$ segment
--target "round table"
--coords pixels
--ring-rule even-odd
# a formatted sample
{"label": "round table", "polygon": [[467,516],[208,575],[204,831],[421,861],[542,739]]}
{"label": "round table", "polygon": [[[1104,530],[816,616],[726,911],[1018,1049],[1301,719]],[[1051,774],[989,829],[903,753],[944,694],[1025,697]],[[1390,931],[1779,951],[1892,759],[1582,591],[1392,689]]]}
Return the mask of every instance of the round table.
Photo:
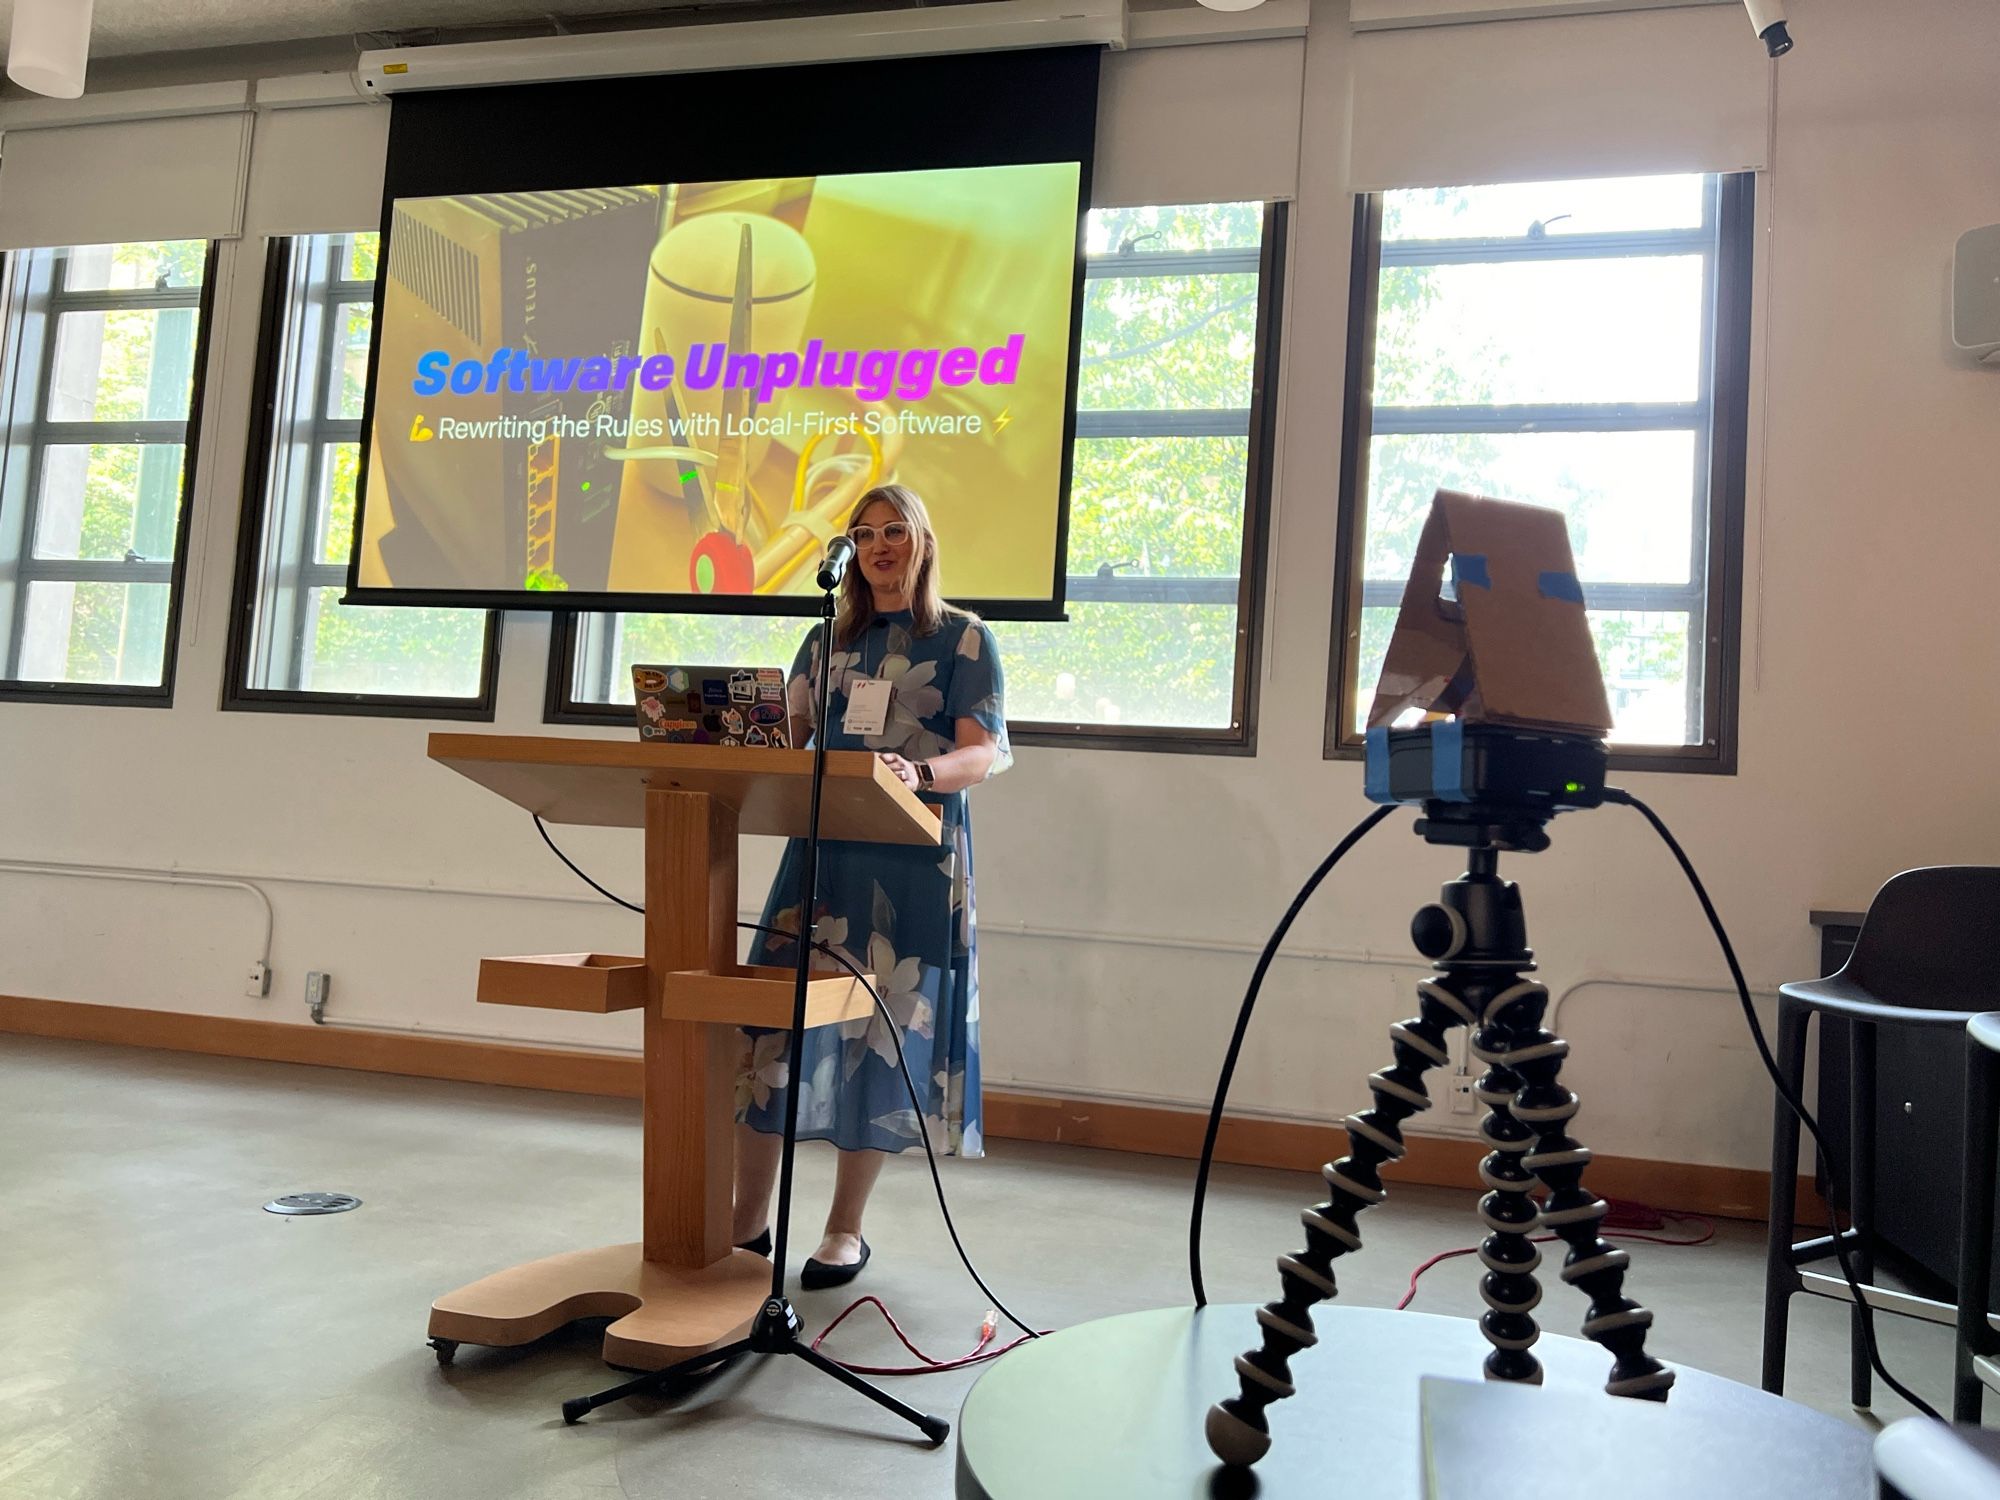
{"label": "round table", "polygon": [[[1601,1391],[1611,1356],[1586,1341],[1544,1333],[1534,1350],[1546,1369],[1542,1388],[1481,1383],[1480,1364],[1489,1350],[1474,1321],[1350,1306],[1314,1310],[1319,1342],[1291,1361],[1298,1394],[1268,1407],[1274,1446],[1248,1474],[1221,1467],[1207,1448],[1202,1426],[1209,1405],[1238,1391],[1233,1358],[1258,1343],[1253,1304],[1153,1310],[1094,1321],[1029,1343],[993,1365],[968,1393],[957,1426],[956,1493],[960,1500],[1102,1500],[1106,1497],[1341,1496],[1343,1500],[1454,1500],[1458,1495],[1516,1493],[1539,1500],[1574,1497],[1753,1494],[1765,1500],[1874,1500],[1869,1433],[1757,1389],[1682,1366],[1667,1405],[1611,1398]],[[1428,1432],[1419,1383],[1428,1375],[1466,1384],[1430,1385]]]}

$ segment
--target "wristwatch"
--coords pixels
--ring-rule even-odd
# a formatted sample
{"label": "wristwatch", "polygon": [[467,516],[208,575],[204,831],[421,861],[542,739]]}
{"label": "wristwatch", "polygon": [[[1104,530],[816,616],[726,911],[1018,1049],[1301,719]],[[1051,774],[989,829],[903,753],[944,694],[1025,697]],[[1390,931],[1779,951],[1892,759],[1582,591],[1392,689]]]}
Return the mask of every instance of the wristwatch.
{"label": "wristwatch", "polygon": [[919,781],[920,787],[928,789],[934,785],[934,773],[930,764],[926,761],[913,762]]}

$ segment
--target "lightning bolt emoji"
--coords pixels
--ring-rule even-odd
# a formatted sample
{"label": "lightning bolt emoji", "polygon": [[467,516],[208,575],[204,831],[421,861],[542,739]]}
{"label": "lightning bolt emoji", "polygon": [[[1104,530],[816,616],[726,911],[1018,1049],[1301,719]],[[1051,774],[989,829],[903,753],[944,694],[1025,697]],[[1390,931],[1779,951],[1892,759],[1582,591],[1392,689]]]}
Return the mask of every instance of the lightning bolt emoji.
{"label": "lightning bolt emoji", "polygon": [[995,421],[995,430],[996,434],[1004,430],[1011,420],[1011,408],[1004,408]]}

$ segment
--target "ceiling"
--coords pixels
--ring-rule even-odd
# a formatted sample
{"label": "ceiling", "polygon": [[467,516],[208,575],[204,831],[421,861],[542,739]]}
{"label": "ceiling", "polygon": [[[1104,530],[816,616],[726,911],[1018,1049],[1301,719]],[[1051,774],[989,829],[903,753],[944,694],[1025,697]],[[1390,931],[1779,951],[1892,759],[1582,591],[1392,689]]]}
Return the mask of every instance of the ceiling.
{"label": "ceiling", "polygon": [[[92,58],[238,46],[369,33],[368,46],[432,40],[433,29],[547,34],[570,22],[585,21],[581,29],[602,29],[584,18],[614,16],[626,26],[642,26],[662,12],[739,11],[756,5],[758,0],[685,0],[647,5],[641,0],[94,0]],[[0,0],[0,37],[10,25],[14,0]],[[879,3],[814,7],[830,9],[891,8]]]}

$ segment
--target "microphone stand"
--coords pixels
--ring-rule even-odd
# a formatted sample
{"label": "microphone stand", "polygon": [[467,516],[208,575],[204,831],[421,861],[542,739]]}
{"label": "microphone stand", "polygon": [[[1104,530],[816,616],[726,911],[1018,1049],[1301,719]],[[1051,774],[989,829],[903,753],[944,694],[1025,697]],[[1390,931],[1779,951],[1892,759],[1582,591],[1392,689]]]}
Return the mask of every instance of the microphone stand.
{"label": "microphone stand", "polygon": [[565,1401],[562,1408],[565,1423],[573,1424],[595,1408],[636,1394],[660,1392],[682,1377],[712,1372],[744,1353],[794,1356],[919,1428],[935,1447],[950,1435],[950,1422],[912,1407],[815,1350],[801,1338],[804,1323],[787,1296],[785,1286],[789,1219],[794,1178],[799,1104],[799,1069],[806,1027],[828,722],[836,592],[844,567],[834,568],[830,560],[819,579],[823,591],[808,825],[802,863],[792,1019],[787,1054],[788,1083],[770,1293],[745,1337],[592,1396]]}

